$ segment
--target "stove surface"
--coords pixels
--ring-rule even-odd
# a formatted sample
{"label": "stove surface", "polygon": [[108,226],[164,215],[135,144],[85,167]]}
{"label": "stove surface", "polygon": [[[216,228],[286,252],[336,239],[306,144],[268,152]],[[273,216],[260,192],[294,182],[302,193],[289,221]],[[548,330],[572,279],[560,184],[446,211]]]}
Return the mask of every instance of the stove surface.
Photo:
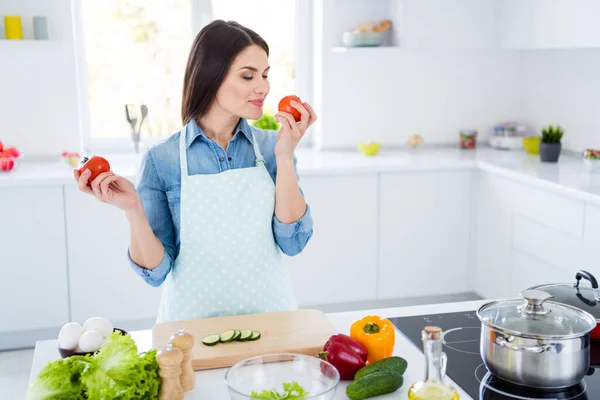
{"label": "stove surface", "polygon": [[406,338],[422,352],[423,348],[421,337],[421,330],[428,325],[440,326],[444,333],[444,350],[448,359],[446,374],[458,385],[474,399],[499,400],[550,400],[577,400],[600,399],[600,372],[585,377],[581,384],[559,391],[542,391],[513,385],[501,380],[489,372],[483,363],[479,352],[480,332],[480,322],[476,315],[475,311],[426,315],[407,317],[388,318],[400,331]]}

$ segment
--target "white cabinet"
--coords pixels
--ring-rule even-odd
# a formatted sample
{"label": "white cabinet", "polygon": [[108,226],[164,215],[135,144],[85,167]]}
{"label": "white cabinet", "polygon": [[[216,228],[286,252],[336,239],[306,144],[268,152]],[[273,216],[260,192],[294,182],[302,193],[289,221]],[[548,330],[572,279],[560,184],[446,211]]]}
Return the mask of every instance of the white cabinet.
{"label": "white cabinet", "polygon": [[128,261],[127,252],[129,241],[129,227],[124,213],[118,209],[100,202],[91,196],[80,192],[76,186],[66,186],[65,197],[69,266],[71,316],[72,320],[82,323],[89,317],[98,316],[106,317],[116,324],[122,321],[148,320],[156,318],[161,289],[152,287],[143,281],[131,268]]}
{"label": "white cabinet", "polygon": [[67,265],[62,190],[60,186],[14,187],[0,188],[0,202],[2,213],[2,221],[0,225],[0,273],[2,284],[0,291],[0,333],[56,328],[68,321]]}
{"label": "white cabinet", "polygon": [[311,208],[314,222],[314,233],[305,250],[295,257],[286,257],[286,264],[289,269],[298,302],[301,307],[305,306],[377,299],[377,245],[378,179],[377,174],[318,176],[301,177],[300,185]]}
{"label": "white cabinet", "polygon": [[499,5],[499,24],[501,35],[502,47],[507,48],[533,49],[576,48],[596,47],[600,46],[600,24],[598,24],[598,15],[600,15],[600,2],[593,0],[503,0]]}
{"label": "white cabinet", "polygon": [[467,272],[470,237],[471,170],[386,173],[381,175],[380,203],[380,245],[379,298],[397,298],[457,293],[463,293],[469,291]]}
{"label": "white cabinet", "polygon": [[[582,265],[584,252],[584,223],[585,207],[583,201],[562,196],[546,190],[510,180],[493,173],[481,171],[478,177],[478,183],[475,195],[477,209],[473,235],[475,251],[474,263],[471,267],[472,287],[476,293],[486,298],[517,297],[521,291],[535,285],[557,282],[571,282]],[[590,233],[595,229],[590,225]]]}

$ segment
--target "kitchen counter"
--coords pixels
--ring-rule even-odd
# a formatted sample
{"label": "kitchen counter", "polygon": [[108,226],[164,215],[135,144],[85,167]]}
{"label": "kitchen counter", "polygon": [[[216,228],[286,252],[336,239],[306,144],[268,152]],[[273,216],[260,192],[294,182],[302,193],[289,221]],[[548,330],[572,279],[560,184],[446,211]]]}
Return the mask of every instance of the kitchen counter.
{"label": "kitchen counter", "polygon": [[[528,155],[522,151],[502,151],[484,147],[476,150],[462,150],[454,148],[424,148],[416,150],[383,150],[374,157],[367,157],[356,151],[314,151],[306,149],[297,149],[298,169],[299,177],[319,175],[343,175],[369,173],[381,173],[399,171],[422,171],[464,169],[479,169],[576,198],[600,204],[600,172],[593,172],[584,164],[580,157],[569,154],[562,154],[558,163],[541,163],[538,156]],[[0,173],[0,187],[28,185],[75,185],[72,169],[58,161],[28,161],[24,159],[11,173]],[[115,172],[135,181],[142,155],[128,154],[105,155]]]}
{"label": "kitchen counter", "polygon": [[[339,332],[348,334],[351,324],[356,320],[368,315],[373,314],[388,318],[437,313],[469,311],[475,310],[488,301],[475,301],[437,304],[417,306],[327,314],[327,316]],[[405,358],[408,362],[408,368],[404,376],[404,385],[396,392],[388,395],[377,397],[377,399],[406,399],[408,389],[413,382],[423,378],[424,366],[424,360],[423,353],[397,332],[394,354]],[[196,372],[196,386],[195,390],[185,393],[185,399],[214,399],[225,400],[229,398],[224,379],[227,368]],[[30,379],[32,382],[46,363],[60,357],[56,347],[56,340],[49,340],[36,343]],[[136,342],[140,351],[146,351],[151,348],[152,334],[151,330],[130,332]],[[335,399],[347,399],[345,392],[347,382],[341,382],[336,392]],[[458,390],[461,400],[473,399],[456,385]]]}

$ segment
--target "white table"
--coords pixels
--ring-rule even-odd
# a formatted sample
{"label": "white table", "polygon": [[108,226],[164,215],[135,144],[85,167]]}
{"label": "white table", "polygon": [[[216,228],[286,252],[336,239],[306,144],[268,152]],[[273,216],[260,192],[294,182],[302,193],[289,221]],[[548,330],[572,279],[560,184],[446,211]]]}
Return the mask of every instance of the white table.
{"label": "white table", "polygon": [[[437,313],[468,311],[475,310],[488,301],[474,301],[394,308],[327,314],[327,316],[339,332],[349,334],[350,325],[356,320],[368,315],[377,315],[388,318]],[[400,356],[406,359],[409,365],[404,377],[404,385],[397,391],[389,395],[378,397],[378,399],[406,399],[408,389],[412,383],[423,378],[424,370],[424,358],[422,352],[397,332],[394,355]],[[185,393],[185,399],[211,400],[221,399],[225,400],[229,398],[224,378],[227,368],[196,372],[196,386],[195,390]],[[60,358],[54,339],[36,343],[30,378],[32,382],[47,362]],[[145,351],[151,348],[152,338],[151,330],[130,332],[140,351]],[[346,400],[345,390],[348,382],[341,382],[337,389],[335,399]],[[461,400],[473,400],[456,384]]]}

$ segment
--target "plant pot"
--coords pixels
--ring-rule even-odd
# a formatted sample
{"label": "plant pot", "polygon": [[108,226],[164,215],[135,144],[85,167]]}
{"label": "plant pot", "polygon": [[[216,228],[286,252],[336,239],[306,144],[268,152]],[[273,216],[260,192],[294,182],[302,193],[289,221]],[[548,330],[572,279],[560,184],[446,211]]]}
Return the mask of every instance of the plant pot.
{"label": "plant pot", "polygon": [[540,143],[539,148],[540,158],[542,162],[557,162],[559,158],[561,150],[561,143]]}

